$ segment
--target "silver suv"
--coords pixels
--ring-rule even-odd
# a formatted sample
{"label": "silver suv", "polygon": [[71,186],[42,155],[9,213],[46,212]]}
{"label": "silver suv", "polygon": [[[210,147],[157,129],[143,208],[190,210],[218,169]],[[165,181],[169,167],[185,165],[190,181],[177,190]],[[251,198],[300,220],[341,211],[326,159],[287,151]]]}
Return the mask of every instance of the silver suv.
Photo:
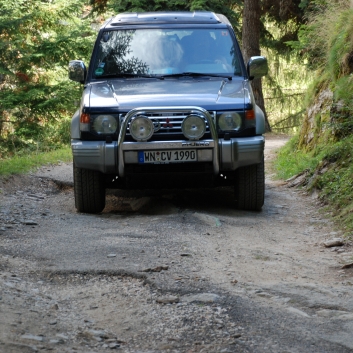
{"label": "silver suv", "polygon": [[74,167],[75,206],[79,212],[98,213],[105,208],[105,188],[151,189],[156,188],[178,188],[234,186],[234,207],[249,210],[261,210],[264,201],[264,114],[255,102],[250,83],[253,78],[259,78],[267,73],[267,59],[260,56],[250,58],[246,67],[231,24],[225,16],[209,12],[156,12],[152,13],[123,13],[109,19],[100,29],[88,68],[79,60],[69,61],[69,79],[82,83],[84,87],[80,108],[72,117],[71,138]]}

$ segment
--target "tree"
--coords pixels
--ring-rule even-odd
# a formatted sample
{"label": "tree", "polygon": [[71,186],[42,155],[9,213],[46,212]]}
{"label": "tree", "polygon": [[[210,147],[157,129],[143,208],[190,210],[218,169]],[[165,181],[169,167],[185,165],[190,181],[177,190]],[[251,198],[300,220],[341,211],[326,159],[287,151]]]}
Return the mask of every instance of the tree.
{"label": "tree", "polygon": [[[243,57],[247,63],[251,56],[258,56],[261,54],[260,47],[260,30],[261,24],[260,20],[261,14],[261,8],[260,4],[258,0],[244,0],[243,16],[242,37],[242,41]],[[271,131],[271,128],[267,118],[262,90],[262,85],[261,78],[257,79],[253,79],[252,86],[254,93],[255,99],[260,108],[265,112],[266,131]]]}

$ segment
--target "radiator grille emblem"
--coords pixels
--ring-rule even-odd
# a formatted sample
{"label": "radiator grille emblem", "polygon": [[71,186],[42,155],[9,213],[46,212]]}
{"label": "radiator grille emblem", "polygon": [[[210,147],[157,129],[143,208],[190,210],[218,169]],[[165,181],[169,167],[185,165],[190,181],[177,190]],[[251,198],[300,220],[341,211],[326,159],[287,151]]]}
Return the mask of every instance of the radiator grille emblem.
{"label": "radiator grille emblem", "polygon": [[164,129],[165,128],[173,128],[173,124],[171,122],[170,124],[170,119],[168,118],[166,118],[166,122],[162,125]]}

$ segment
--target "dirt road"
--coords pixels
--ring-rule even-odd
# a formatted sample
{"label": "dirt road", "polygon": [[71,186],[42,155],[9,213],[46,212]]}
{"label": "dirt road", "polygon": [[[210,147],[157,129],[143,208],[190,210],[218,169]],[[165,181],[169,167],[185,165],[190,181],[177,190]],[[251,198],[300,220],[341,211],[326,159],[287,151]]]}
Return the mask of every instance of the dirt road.
{"label": "dirt road", "polygon": [[266,196],[264,210],[258,213],[233,210],[229,206],[232,196],[231,189],[170,191],[108,191],[107,207],[101,215],[78,214],[74,208],[71,165],[44,167],[36,173],[0,181],[0,352],[103,352],[115,349],[125,353],[179,352],[290,352],[294,353],[321,352],[353,352],[353,268],[342,269],[343,265],[353,262],[353,249],[347,240],[342,246],[324,247],[323,242],[343,236],[319,209],[316,199],[273,179],[270,166],[276,149],[285,142],[285,138],[268,136],[266,140]]}

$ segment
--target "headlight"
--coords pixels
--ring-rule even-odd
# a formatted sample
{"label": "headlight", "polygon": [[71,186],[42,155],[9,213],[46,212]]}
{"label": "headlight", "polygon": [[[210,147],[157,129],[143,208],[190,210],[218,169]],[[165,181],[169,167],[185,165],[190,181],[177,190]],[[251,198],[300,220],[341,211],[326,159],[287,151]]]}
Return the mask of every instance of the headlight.
{"label": "headlight", "polygon": [[112,134],[116,132],[117,128],[117,122],[115,118],[113,116],[109,115],[98,115],[94,120],[93,125],[93,129],[99,134]]}
{"label": "headlight", "polygon": [[195,115],[189,115],[183,120],[182,125],[182,130],[185,137],[191,140],[197,140],[203,137],[204,134],[206,130],[206,125],[204,120],[202,117]]}
{"label": "headlight", "polygon": [[154,131],[154,127],[153,123],[148,117],[144,116],[141,115],[136,117],[131,120],[129,129],[132,136],[136,141],[147,141],[153,135]]}
{"label": "headlight", "polygon": [[240,128],[242,123],[242,119],[240,115],[238,113],[234,112],[228,112],[220,115],[218,122],[219,128],[223,131],[236,131]]}

